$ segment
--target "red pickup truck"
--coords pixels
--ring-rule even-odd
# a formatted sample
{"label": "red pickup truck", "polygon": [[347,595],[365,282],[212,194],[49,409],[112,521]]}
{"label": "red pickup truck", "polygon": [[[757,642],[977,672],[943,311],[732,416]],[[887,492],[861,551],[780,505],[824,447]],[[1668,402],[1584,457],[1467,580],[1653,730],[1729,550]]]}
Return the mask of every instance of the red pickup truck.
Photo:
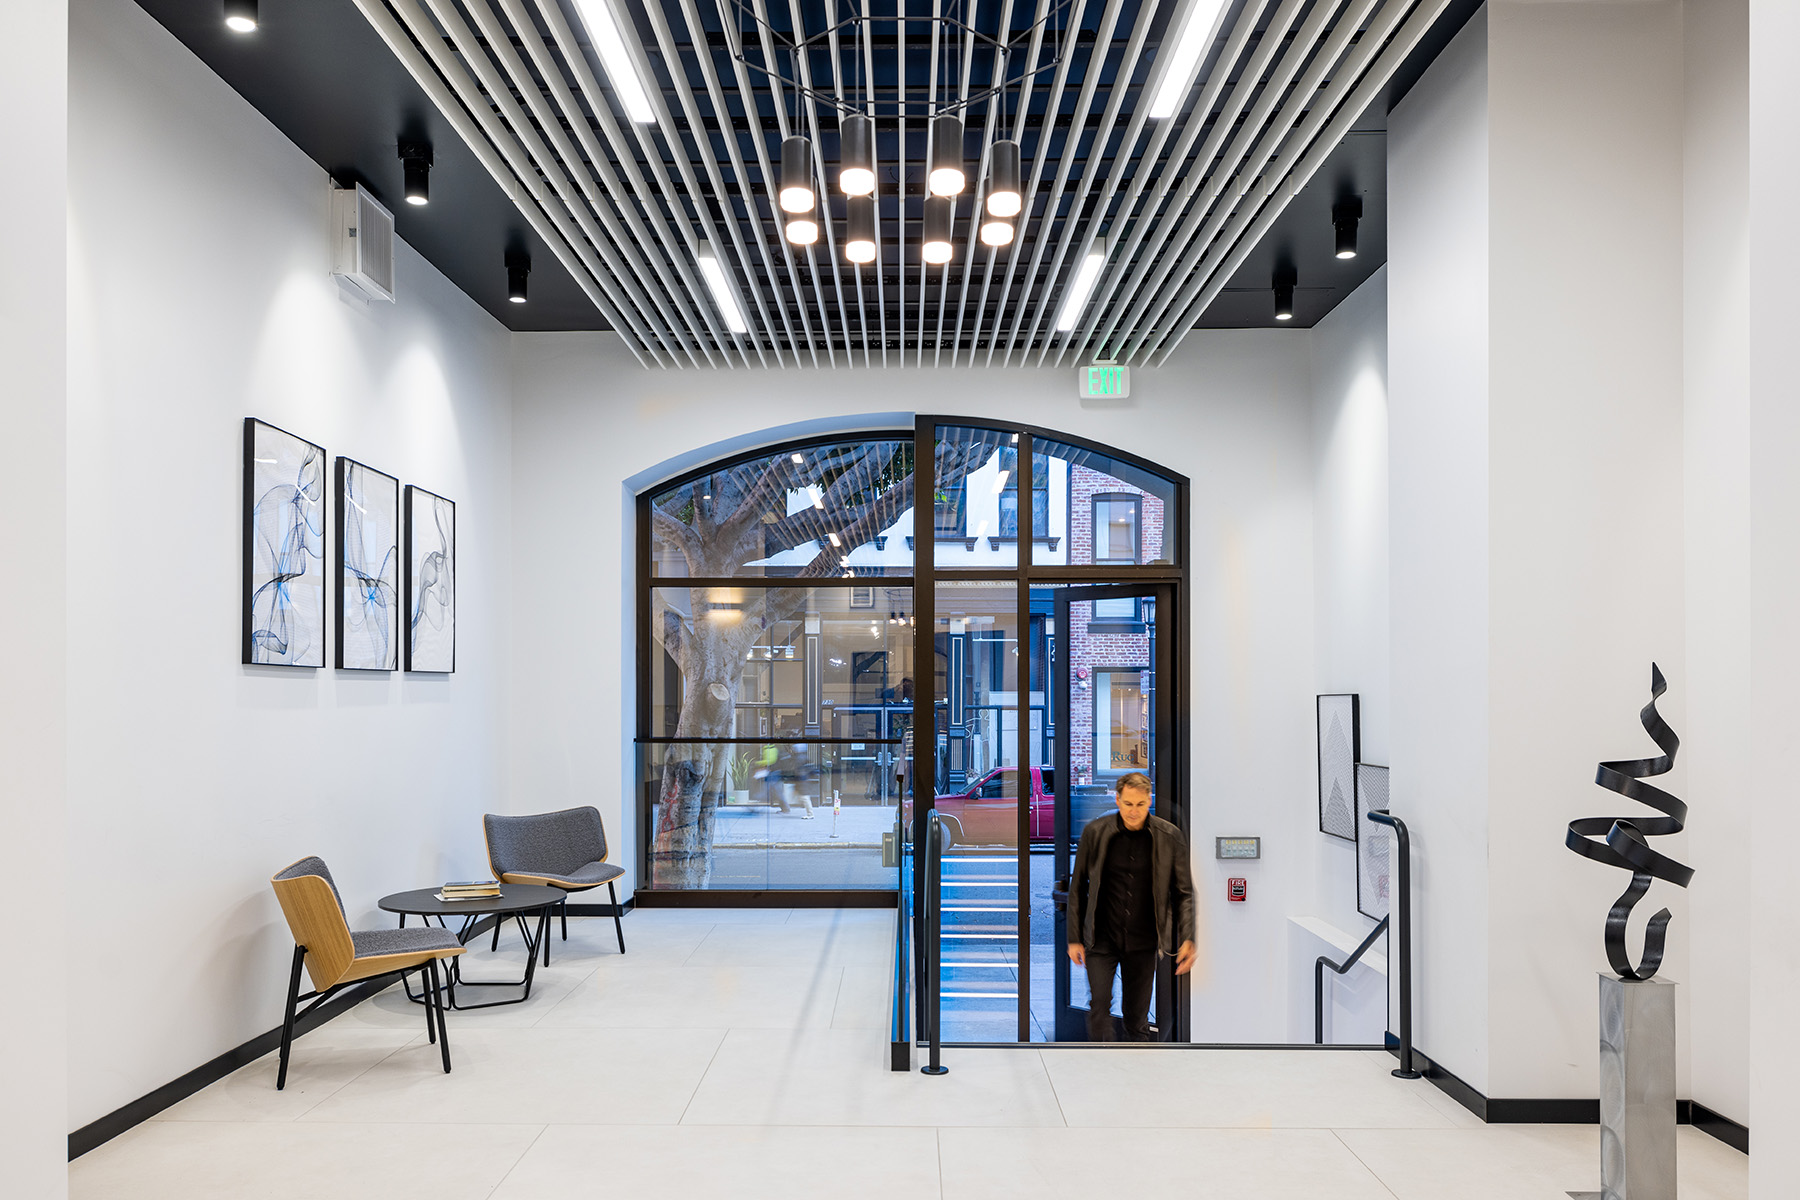
{"label": "red pickup truck", "polygon": [[[935,797],[935,808],[943,817],[949,845],[1017,845],[1019,786],[1016,767],[1002,767],[993,769],[962,791]],[[1031,767],[1030,774],[1029,840],[1033,843],[1048,843],[1054,839],[1054,772],[1051,768]]]}

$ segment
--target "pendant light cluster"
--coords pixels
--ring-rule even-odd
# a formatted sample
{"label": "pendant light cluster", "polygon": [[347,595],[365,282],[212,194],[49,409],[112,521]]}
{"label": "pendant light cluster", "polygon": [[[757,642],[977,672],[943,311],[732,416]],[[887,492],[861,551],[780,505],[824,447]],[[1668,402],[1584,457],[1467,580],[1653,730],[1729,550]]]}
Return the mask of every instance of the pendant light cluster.
{"label": "pendant light cluster", "polygon": [[[968,182],[964,154],[964,124],[960,117],[945,114],[930,120],[931,143],[920,256],[926,264],[947,264],[954,255],[955,198],[965,190]],[[846,116],[840,126],[841,159],[837,185],[846,198],[847,230],[844,255],[852,264],[871,264],[878,257],[874,155],[875,121],[865,114]],[[804,136],[791,136],[782,142],[778,198],[787,240],[795,246],[812,246],[820,235],[820,200],[814,185],[811,140]],[[993,143],[985,209],[979,228],[980,243],[992,249],[1005,248],[1015,240],[1015,219],[1023,210],[1020,146],[1009,138]]]}

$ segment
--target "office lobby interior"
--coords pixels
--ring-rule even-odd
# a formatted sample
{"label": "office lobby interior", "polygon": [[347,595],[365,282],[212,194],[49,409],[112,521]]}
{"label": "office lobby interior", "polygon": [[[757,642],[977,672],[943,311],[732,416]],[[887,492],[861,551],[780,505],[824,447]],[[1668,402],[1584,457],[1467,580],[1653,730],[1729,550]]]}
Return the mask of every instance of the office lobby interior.
{"label": "office lobby interior", "polygon": [[[384,1196],[1019,1197],[1768,1200],[1800,1195],[1792,748],[1800,721],[1800,389],[1795,388],[1800,5],[1769,0],[13,0],[0,137],[13,180],[0,201],[0,612],[0,838],[13,882],[12,978],[0,992],[0,1194],[20,1200]],[[1130,942],[1144,983],[1100,996],[1091,963]]]}

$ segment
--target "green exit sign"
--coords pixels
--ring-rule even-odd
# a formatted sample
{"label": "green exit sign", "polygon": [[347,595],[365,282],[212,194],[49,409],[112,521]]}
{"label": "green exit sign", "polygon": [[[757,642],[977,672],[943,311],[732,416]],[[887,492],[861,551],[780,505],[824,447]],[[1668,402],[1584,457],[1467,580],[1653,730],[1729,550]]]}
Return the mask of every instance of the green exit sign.
{"label": "green exit sign", "polygon": [[1129,367],[1114,365],[1090,365],[1079,369],[1080,394],[1082,399],[1099,398],[1124,398],[1130,395]]}

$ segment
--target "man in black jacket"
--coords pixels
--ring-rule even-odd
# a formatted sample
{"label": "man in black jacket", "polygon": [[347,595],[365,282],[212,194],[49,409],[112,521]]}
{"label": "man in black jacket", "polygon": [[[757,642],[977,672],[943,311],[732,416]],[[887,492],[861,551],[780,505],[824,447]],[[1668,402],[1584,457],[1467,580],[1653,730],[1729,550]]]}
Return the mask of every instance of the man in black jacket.
{"label": "man in black jacket", "polygon": [[1116,1040],[1111,1010],[1115,974],[1123,974],[1122,1010],[1126,1040],[1150,1041],[1148,1018],[1158,952],[1174,957],[1177,975],[1187,973],[1194,964],[1196,905],[1186,840],[1174,825],[1150,814],[1150,780],[1135,771],[1119,778],[1114,791],[1119,814],[1092,819],[1082,832],[1068,894],[1069,955],[1074,964],[1087,970],[1091,997],[1087,1021],[1089,1041]]}

